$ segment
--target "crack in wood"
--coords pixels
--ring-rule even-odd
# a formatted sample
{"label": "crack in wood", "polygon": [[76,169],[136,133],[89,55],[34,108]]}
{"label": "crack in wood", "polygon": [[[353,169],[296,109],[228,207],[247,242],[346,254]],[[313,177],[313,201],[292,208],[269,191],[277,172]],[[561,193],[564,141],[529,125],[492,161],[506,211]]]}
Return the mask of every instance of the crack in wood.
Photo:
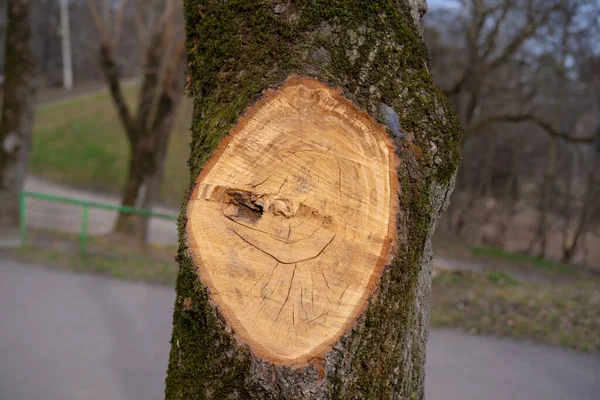
{"label": "crack in wood", "polygon": [[338,167],[338,191],[340,199],[342,199],[342,170],[340,165],[339,162],[336,157],[332,157],[335,161]]}
{"label": "crack in wood", "polygon": [[257,284],[261,282],[263,277],[264,277],[265,274],[262,274],[256,281],[249,290],[249,292],[251,292]]}
{"label": "crack in wood", "polygon": [[337,309],[339,308],[342,302],[342,299],[344,295],[346,292],[346,291],[350,285],[349,283],[348,283],[345,288],[341,295],[340,294],[338,305],[336,308]]}
{"label": "crack in wood", "polygon": [[262,185],[272,178],[273,174],[272,172],[267,178],[260,182],[256,184],[250,184],[248,185],[255,189],[257,188],[257,187]]}
{"label": "crack in wood", "polygon": [[[222,212],[223,216],[232,222],[236,224],[244,227],[250,230],[258,232],[267,235],[274,240],[288,245],[297,243],[311,239],[315,235],[317,231],[323,227],[324,223],[323,221],[319,227],[318,227],[307,237],[302,238],[290,241],[291,240],[281,239],[275,236],[270,232],[265,231],[245,224],[236,220]],[[288,236],[289,238],[289,233]]]}
{"label": "crack in wood", "polygon": [[293,286],[294,276],[295,278],[295,273],[297,269],[297,264],[295,264],[295,266],[293,270],[291,279],[286,298],[277,315],[277,317],[275,320],[276,322],[283,309],[287,303],[290,297],[291,290]]}
{"label": "crack in wood", "polygon": [[[280,264],[278,261],[277,263],[273,269],[272,269],[268,279],[264,286],[262,287],[261,292],[268,286],[275,270],[279,265]],[[264,296],[263,299],[264,301]]]}
{"label": "crack in wood", "polygon": [[312,270],[310,270],[312,284],[311,293],[311,299],[312,311],[314,312],[315,301],[314,300],[314,288],[315,284],[313,276]]}
{"label": "crack in wood", "polygon": [[332,290],[326,277],[325,276],[324,272],[325,271],[321,270],[321,273],[324,280],[328,289],[331,290]]}
{"label": "crack in wood", "polygon": [[279,188],[276,194],[277,195],[279,195],[280,194],[282,189],[285,185],[286,184],[289,177],[289,174],[288,174]]}
{"label": "crack in wood", "polygon": [[302,259],[293,261],[282,261],[272,254],[262,249],[242,236],[238,232],[233,229],[229,228],[230,232],[231,231],[243,241],[248,244],[255,248],[261,252],[269,256],[279,263],[286,265],[290,265],[296,263],[300,263],[318,258],[327,248],[333,241],[336,237],[335,233],[329,241],[316,255]]}

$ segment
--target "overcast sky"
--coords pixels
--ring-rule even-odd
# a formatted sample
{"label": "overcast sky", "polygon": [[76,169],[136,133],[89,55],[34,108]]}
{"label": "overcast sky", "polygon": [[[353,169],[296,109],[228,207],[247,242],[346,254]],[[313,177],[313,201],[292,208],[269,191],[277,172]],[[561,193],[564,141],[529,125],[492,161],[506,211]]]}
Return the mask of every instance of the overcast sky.
{"label": "overcast sky", "polygon": [[427,3],[430,8],[441,7],[439,6],[454,7],[458,7],[459,3],[457,0],[428,0]]}

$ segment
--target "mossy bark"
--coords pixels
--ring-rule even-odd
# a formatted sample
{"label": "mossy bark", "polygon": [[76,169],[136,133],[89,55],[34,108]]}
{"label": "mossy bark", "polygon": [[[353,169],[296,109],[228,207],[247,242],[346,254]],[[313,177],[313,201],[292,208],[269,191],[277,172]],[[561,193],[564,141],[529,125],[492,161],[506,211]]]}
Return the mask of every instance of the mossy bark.
{"label": "mossy bark", "polygon": [[3,97],[2,118],[0,124],[0,242],[8,245],[14,237],[18,238],[19,216],[19,196],[24,183],[30,152],[35,99],[35,71],[31,39],[31,15],[33,4],[28,0],[15,0],[8,2],[7,11],[7,29],[5,51],[5,80],[3,90]]}
{"label": "mossy bark", "polygon": [[419,0],[298,0],[282,3],[264,0],[234,0],[223,2],[204,0],[186,0],[187,48],[190,63],[189,90],[195,102],[190,161],[191,179],[188,197],[204,164],[244,111],[260,97],[263,90],[277,87],[292,73],[316,78],[343,90],[345,96],[387,127],[400,161],[398,172],[399,181],[398,246],[393,260],[383,271],[378,287],[365,312],[329,353],[302,369],[293,369],[274,365],[254,357],[248,347],[236,341],[229,327],[212,303],[187,246],[185,201],[179,221],[180,246],[177,258],[180,265],[174,314],[172,344],[167,380],[166,399],[422,399],[424,395],[424,365],[428,328],[432,256],[430,238],[452,189],[460,154],[461,128],[448,103],[435,85],[428,71],[428,54],[420,36],[419,18],[423,2]]}

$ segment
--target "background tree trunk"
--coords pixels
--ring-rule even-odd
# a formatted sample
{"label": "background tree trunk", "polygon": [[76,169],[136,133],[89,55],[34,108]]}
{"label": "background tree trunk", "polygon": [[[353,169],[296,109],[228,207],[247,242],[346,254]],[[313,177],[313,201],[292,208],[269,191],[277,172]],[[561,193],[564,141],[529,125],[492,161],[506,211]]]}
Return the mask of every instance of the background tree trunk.
{"label": "background tree trunk", "polygon": [[[149,210],[154,206],[160,187],[164,173],[164,167],[170,135],[175,121],[177,104],[180,97],[176,97],[175,104],[166,106],[171,110],[166,111],[161,123],[137,143],[131,153],[128,175],[122,198],[122,204],[140,209]],[[116,221],[114,231],[136,237],[142,242],[147,242],[149,218],[125,213],[121,213]],[[183,70],[180,76],[183,77]]]}
{"label": "background tree trunk", "polygon": [[[120,72],[122,66],[117,64],[117,49],[124,26],[124,16],[127,10],[127,2],[121,2],[119,7],[114,7],[110,1],[88,0],[88,5],[100,35],[100,66],[107,82],[122,125],[130,145],[130,154],[129,167],[122,195],[122,204],[129,207],[150,210],[155,203],[164,172],[165,161],[168,143],[184,88],[185,58],[180,1],[164,0],[156,2],[137,2],[133,9],[144,60],[141,89],[136,112],[132,112],[121,85],[122,74]],[[114,232],[137,238],[141,243],[146,242],[148,232],[149,218],[124,212],[119,214],[114,227]]]}
{"label": "background tree trunk", "polygon": [[245,344],[222,311],[215,306],[215,299],[203,281],[189,243],[188,202],[183,204],[179,225],[180,248],[177,259],[180,265],[166,393],[166,399],[302,399],[422,399],[424,395],[424,368],[429,319],[432,250],[430,239],[451,192],[460,156],[461,128],[448,103],[436,87],[428,71],[428,55],[420,36],[420,17],[425,11],[424,2],[403,0],[343,1],[316,2],[299,0],[280,4],[270,1],[218,2],[203,0],[186,0],[187,46],[190,63],[189,89],[195,101],[190,167],[192,180],[187,198],[191,196],[202,167],[248,107],[256,103],[265,89],[278,88],[292,74],[314,78],[340,89],[343,96],[386,127],[399,163],[397,170],[399,193],[391,199],[397,202],[397,238],[391,261],[383,269],[364,311],[326,353],[315,357],[299,368],[266,360]]}
{"label": "background tree trunk", "polygon": [[[132,149],[128,174],[122,197],[122,204],[140,209],[150,210],[154,205],[157,198],[164,173],[165,161],[170,137],[183,91],[185,68],[185,63],[181,60],[175,64],[170,76],[162,82],[164,86],[157,101],[153,118],[138,118],[129,136]],[[146,242],[148,234],[149,218],[125,213],[121,213],[116,221],[114,231],[136,237],[142,242]],[[158,91],[156,87],[161,82],[155,81],[149,85],[146,81],[154,79],[146,77],[142,97],[147,96],[147,100],[141,99],[138,115],[145,116],[152,112],[153,95]]]}
{"label": "background tree trunk", "polygon": [[12,242],[18,243],[19,211],[19,195],[24,183],[30,152],[35,99],[35,70],[31,45],[31,11],[32,3],[28,0],[13,0],[8,2],[7,13],[8,24],[5,49],[5,76],[2,115],[0,126],[0,239],[8,245]]}
{"label": "background tree trunk", "polygon": [[63,69],[63,87],[68,90],[73,89],[73,73],[72,50],[70,30],[69,11],[69,7],[68,0],[60,0],[60,22],[61,28],[60,32],[61,38],[62,55]]}

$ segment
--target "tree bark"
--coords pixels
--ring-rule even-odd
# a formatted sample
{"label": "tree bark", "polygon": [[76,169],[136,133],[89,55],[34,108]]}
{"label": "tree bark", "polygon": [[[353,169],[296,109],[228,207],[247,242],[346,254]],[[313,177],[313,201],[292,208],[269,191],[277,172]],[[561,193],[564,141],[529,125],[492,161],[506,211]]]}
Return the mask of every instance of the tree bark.
{"label": "tree bark", "polygon": [[19,196],[24,183],[30,152],[35,100],[35,69],[32,51],[31,34],[31,2],[27,0],[15,0],[8,2],[7,14],[8,20],[5,51],[5,77],[0,137],[0,237],[5,244],[18,243],[19,211]]}
{"label": "tree bark", "polygon": [[[273,1],[216,2],[205,0],[186,0],[187,47],[190,64],[189,89],[195,103],[190,162],[191,181],[179,222],[179,273],[165,398],[171,399],[423,399],[425,352],[428,333],[432,251],[431,237],[452,190],[460,156],[462,130],[446,99],[441,95],[428,71],[428,54],[420,36],[420,18],[425,10],[423,1],[394,0],[317,2],[300,0],[279,4]],[[317,182],[314,174],[321,174],[318,181],[335,186],[353,170],[316,160],[313,168],[295,168],[289,179],[281,174],[283,164],[310,157],[299,152],[316,152],[298,144],[299,150],[282,154],[284,160],[265,164],[261,154],[271,154],[277,147],[324,139],[338,126],[357,127],[359,123],[379,126],[393,157],[399,161],[388,168],[397,181],[390,196],[395,228],[389,256],[378,271],[368,261],[357,266],[377,271],[359,312],[344,321],[344,329],[317,351],[302,353],[303,343],[288,342],[297,354],[278,344],[279,333],[266,331],[270,339],[253,336],[243,323],[250,319],[241,309],[234,310],[223,298],[245,290],[243,265],[253,266],[253,259],[272,259],[288,270],[287,298],[281,307],[294,327],[299,317],[289,306],[294,299],[301,305],[306,294],[293,283],[304,272],[290,260],[300,256],[298,264],[308,259],[295,250],[277,253],[282,244],[267,248],[238,232],[229,232],[220,225],[234,223],[263,241],[260,220],[283,221],[301,210],[312,219],[320,218],[317,210],[258,192],[258,187],[277,186],[282,193],[299,193]],[[294,129],[278,129],[293,120],[304,118],[283,113],[287,102],[275,103],[297,81],[305,82],[317,92],[336,93],[341,99],[326,101],[309,90],[287,98],[306,105],[306,131],[293,124]],[[273,171],[278,183],[243,181],[248,169]],[[206,199],[206,207],[220,207],[208,201],[221,201],[223,209],[210,224],[210,216],[197,211]],[[343,216],[322,217],[323,221],[344,232]],[[331,107],[331,116],[322,118],[323,131],[313,120],[324,108]],[[381,206],[365,220],[380,220],[389,210]],[[269,143],[262,140],[268,128],[283,135]],[[222,179],[245,190],[212,185],[210,179]],[[225,236],[241,239],[228,247],[219,241]],[[324,235],[321,244],[335,246],[335,237]],[[254,151],[258,158],[247,157],[233,150]],[[224,281],[228,273],[234,278],[224,283],[212,278],[215,271]],[[385,179],[367,182],[375,187],[385,187]],[[326,330],[334,323],[326,319],[317,329]],[[334,193],[323,204],[340,203]],[[348,143],[341,141],[333,142],[332,152]],[[324,147],[315,160],[332,154]],[[269,104],[279,104],[269,115],[264,111]],[[221,284],[233,285],[233,290],[219,290]],[[342,114],[352,122],[340,122],[336,120]],[[204,238],[199,232],[221,232]],[[336,251],[325,255],[335,262]],[[308,325],[304,336],[316,332]],[[334,269],[325,269],[324,275],[334,274]],[[340,194],[348,187],[339,183]],[[322,234],[317,228],[312,239]],[[289,341],[290,333],[280,332]]]}

